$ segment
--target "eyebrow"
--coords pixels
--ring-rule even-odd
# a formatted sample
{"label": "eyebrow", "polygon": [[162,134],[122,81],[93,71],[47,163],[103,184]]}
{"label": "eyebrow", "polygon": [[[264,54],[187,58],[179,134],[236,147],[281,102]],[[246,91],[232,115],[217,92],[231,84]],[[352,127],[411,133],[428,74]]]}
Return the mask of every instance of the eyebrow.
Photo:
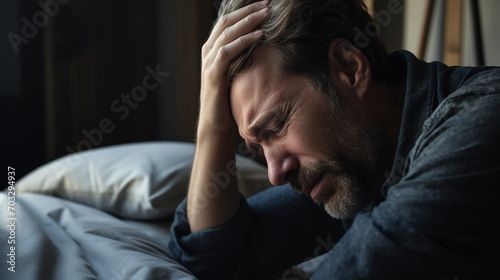
{"label": "eyebrow", "polygon": [[275,108],[271,110],[266,112],[263,116],[259,117],[250,124],[248,129],[250,136],[255,137],[265,128],[267,124],[276,118],[278,110]]}
{"label": "eyebrow", "polygon": [[[285,98],[280,100],[281,102],[277,104],[272,108],[264,113],[259,115],[251,120],[247,130],[249,136],[254,139],[259,137],[259,133],[264,130],[269,123],[274,120],[286,120],[290,114],[290,111],[294,102],[289,98]],[[251,151],[256,151],[256,143],[247,139],[244,139],[247,148]]]}
{"label": "eyebrow", "polygon": [[[266,112],[262,115],[253,120],[249,126],[248,129],[249,136],[252,138],[258,138],[259,133],[265,128],[267,124],[277,117],[280,111],[279,109],[280,105],[279,105],[274,108]],[[257,148],[255,146],[256,144],[251,141],[247,139],[243,139],[245,140],[246,148],[252,152],[257,152]]]}
{"label": "eyebrow", "polygon": [[284,101],[279,104],[275,105],[272,109],[259,116],[252,121],[248,128],[249,135],[253,137],[257,137],[260,132],[265,129],[268,124],[273,121],[277,120],[281,122],[287,119],[290,113],[288,108],[290,108],[290,102]]}

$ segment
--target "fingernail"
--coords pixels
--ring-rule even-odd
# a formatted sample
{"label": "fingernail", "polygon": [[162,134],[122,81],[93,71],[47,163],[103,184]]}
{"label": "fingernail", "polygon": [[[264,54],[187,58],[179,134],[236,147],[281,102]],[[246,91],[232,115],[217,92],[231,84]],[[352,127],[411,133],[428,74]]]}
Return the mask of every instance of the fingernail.
{"label": "fingernail", "polygon": [[265,1],[261,1],[261,5],[266,6],[269,4],[269,0],[263,0]]}

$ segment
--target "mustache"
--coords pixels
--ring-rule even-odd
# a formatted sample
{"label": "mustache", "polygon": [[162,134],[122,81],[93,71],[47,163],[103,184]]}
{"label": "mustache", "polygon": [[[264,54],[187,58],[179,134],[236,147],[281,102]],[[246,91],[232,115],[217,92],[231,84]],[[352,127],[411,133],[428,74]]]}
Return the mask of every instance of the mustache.
{"label": "mustache", "polygon": [[319,177],[323,174],[330,173],[339,175],[346,173],[334,162],[330,163],[322,162],[316,162],[318,163],[313,163],[303,167],[296,171],[291,174],[290,173],[289,182],[294,190],[300,193],[304,188],[304,186],[312,180]]}

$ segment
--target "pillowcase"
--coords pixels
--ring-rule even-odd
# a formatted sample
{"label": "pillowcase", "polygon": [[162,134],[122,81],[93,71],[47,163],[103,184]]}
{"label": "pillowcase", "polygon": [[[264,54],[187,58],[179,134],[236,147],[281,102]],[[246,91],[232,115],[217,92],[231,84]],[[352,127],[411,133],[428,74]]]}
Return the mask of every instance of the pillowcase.
{"label": "pillowcase", "polygon": [[[60,197],[105,211],[123,218],[136,219],[157,219],[171,216],[180,202],[186,197],[196,144],[180,142],[143,142],[98,148],[65,156],[48,163],[32,171],[17,182],[16,188],[19,193],[27,192],[47,194]],[[237,172],[240,191],[246,196],[250,196],[271,186],[267,176],[267,169],[263,166],[248,158],[237,155],[236,160]]]}

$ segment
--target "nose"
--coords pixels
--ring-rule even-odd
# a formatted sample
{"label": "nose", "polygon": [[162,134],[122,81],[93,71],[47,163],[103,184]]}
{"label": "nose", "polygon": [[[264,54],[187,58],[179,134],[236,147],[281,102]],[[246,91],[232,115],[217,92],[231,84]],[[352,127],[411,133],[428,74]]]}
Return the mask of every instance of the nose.
{"label": "nose", "polygon": [[265,155],[268,167],[268,176],[271,183],[276,186],[287,184],[292,173],[297,172],[300,165],[298,159],[294,156],[286,151],[283,147],[278,147],[274,146],[271,148],[265,149],[264,153]]}

